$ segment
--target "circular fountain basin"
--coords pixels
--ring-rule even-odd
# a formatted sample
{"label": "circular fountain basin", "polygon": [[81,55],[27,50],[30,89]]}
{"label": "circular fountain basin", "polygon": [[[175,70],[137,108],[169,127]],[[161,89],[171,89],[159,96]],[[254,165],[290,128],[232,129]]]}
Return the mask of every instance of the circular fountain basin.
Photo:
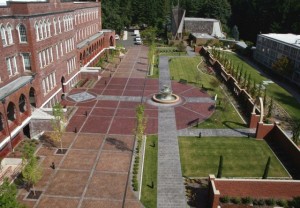
{"label": "circular fountain basin", "polygon": [[166,104],[173,104],[178,102],[179,100],[180,102],[180,98],[179,96],[175,94],[171,94],[166,97],[161,95],[163,94],[159,93],[156,93],[158,94],[154,94],[152,98],[154,101],[159,103]]}

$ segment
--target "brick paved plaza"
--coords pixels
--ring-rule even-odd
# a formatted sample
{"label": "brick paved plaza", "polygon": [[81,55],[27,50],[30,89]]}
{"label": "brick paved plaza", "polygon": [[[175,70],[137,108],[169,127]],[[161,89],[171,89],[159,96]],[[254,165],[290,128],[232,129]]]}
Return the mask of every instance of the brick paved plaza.
{"label": "brick paved plaza", "polygon": [[[55,148],[45,145],[39,148],[37,154],[41,159],[41,165],[44,170],[43,178],[36,186],[37,190],[43,191],[42,195],[38,201],[25,199],[28,192],[23,189],[17,198],[30,207],[80,207],[84,208],[101,207],[143,207],[132,191],[131,180],[129,176],[131,160],[134,146],[134,131],[136,122],[135,109],[142,101],[145,105],[145,113],[147,117],[146,134],[158,134],[158,107],[148,102],[153,94],[159,91],[159,80],[146,78],[147,70],[147,48],[143,46],[130,48],[117,68],[110,66],[110,70],[102,73],[101,78],[92,89],[73,89],[63,104],[69,106],[74,106],[76,111],[70,120],[63,138],[63,148],[68,149],[66,155],[58,155]],[[172,91],[182,97],[182,103],[174,108],[175,115],[174,124],[178,130],[187,128],[188,121],[198,118],[202,121],[214,113],[208,109],[213,103],[208,95],[191,86],[178,83],[171,81]],[[43,137],[46,141],[50,133],[46,133]],[[54,170],[51,166],[53,161],[56,165]],[[186,100],[192,100],[196,102],[187,102]]]}

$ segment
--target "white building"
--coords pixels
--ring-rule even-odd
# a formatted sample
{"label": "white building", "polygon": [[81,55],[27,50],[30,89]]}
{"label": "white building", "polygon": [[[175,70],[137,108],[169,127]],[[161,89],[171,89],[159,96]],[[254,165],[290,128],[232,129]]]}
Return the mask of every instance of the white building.
{"label": "white building", "polygon": [[254,55],[254,59],[268,68],[272,68],[273,63],[285,55],[292,62],[293,66],[293,72],[290,78],[293,82],[300,86],[300,35],[290,34],[277,34],[272,33],[268,34],[259,34],[257,38],[256,49]]}

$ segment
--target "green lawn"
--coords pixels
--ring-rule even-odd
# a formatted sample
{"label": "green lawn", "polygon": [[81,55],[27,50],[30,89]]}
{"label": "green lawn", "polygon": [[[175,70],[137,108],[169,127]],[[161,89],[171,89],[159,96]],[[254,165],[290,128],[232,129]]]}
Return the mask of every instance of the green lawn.
{"label": "green lawn", "polygon": [[220,106],[218,106],[214,114],[207,120],[199,125],[199,128],[244,128],[245,125],[234,108],[229,102],[223,91],[219,86],[215,87],[211,80],[217,80],[214,76],[202,73],[200,73],[200,81],[197,80],[197,76],[199,76],[199,71],[197,70],[197,66],[201,60],[199,56],[191,58],[187,57],[172,58],[170,62],[169,61],[170,67],[170,73],[174,80],[178,80],[183,79],[188,80],[189,84],[193,84],[197,86],[203,86],[208,89],[207,93],[213,96],[218,94],[218,100],[222,100]]}
{"label": "green lawn", "polygon": [[[157,162],[158,146],[157,148],[158,143],[158,139],[157,135],[151,135],[147,137],[146,150],[145,154],[144,167],[143,177],[142,190],[141,201],[146,208],[155,208],[157,203]],[[152,185],[152,181],[153,183],[153,188]]]}
{"label": "green lawn", "polygon": [[[300,119],[300,104],[296,101],[298,100],[294,99],[292,95],[284,89],[275,83],[274,83],[267,85],[267,95],[271,97],[289,113],[293,118]],[[258,71],[238,57],[236,54],[230,53],[226,53],[226,56],[231,60],[232,60],[235,66],[240,65],[238,64],[243,65],[243,69],[248,71],[247,72],[251,74],[251,78],[257,82],[255,83],[259,83],[265,80],[269,80],[267,78],[261,75]]]}
{"label": "green lawn", "polygon": [[267,160],[270,155],[271,158],[271,163],[269,171],[269,177],[288,177],[288,174],[276,158],[265,141],[261,141],[245,138],[216,138],[212,137],[208,138],[180,137],[179,142],[180,154],[182,170],[183,175],[189,177],[206,177],[210,174],[217,174],[220,155],[223,155],[223,177],[262,177]]}

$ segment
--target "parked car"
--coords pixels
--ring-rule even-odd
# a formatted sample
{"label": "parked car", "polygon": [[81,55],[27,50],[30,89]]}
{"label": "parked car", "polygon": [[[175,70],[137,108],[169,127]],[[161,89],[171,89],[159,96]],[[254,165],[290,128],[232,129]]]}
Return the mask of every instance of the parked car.
{"label": "parked car", "polygon": [[135,41],[136,46],[137,45],[141,45],[142,43],[142,42],[141,38],[136,38]]}

